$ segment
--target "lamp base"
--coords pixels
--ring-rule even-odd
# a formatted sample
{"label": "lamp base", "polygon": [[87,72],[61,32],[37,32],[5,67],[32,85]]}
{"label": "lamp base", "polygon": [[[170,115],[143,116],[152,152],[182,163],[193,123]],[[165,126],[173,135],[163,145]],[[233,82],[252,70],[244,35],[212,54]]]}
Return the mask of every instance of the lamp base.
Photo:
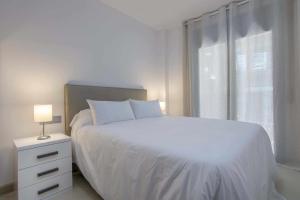
{"label": "lamp base", "polygon": [[50,136],[48,134],[47,136],[43,135],[44,136],[40,136],[36,139],[39,140],[45,140],[50,138]]}

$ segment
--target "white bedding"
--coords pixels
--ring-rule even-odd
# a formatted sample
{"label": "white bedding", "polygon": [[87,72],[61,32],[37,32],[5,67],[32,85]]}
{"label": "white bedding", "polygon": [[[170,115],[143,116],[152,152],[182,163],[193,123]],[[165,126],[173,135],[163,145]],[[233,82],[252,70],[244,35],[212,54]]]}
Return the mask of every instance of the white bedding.
{"label": "white bedding", "polygon": [[75,152],[78,166],[92,186],[105,200],[276,200],[283,199],[274,188],[274,180],[276,169],[269,139],[264,129],[257,125],[239,122],[179,117],[161,117],[127,121],[99,126],[93,126],[89,125],[72,131],[72,136],[75,146]]}

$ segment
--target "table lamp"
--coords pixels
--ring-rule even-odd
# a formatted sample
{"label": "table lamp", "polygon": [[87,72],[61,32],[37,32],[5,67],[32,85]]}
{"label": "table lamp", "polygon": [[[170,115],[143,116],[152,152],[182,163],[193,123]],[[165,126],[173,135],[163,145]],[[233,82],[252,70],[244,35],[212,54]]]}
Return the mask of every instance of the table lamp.
{"label": "table lamp", "polygon": [[50,138],[50,136],[45,136],[45,130],[44,125],[45,127],[45,122],[49,122],[52,121],[52,105],[34,105],[34,121],[40,123],[42,123],[43,127],[42,135],[41,135],[36,139],[40,140],[44,140]]}

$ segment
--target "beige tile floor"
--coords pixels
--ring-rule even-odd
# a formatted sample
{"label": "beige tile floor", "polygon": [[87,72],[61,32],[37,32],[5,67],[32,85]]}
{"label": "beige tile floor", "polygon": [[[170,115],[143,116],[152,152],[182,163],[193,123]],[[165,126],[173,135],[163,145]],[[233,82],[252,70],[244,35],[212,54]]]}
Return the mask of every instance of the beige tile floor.
{"label": "beige tile floor", "polygon": [[[55,197],[53,200],[103,200],[91,187],[81,174],[77,174],[75,175],[73,175],[73,189]],[[0,197],[0,200],[17,200],[16,194],[17,193],[13,192]]]}
{"label": "beige tile floor", "polygon": [[[300,198],[300,192],[299,188],[300,184],[300,170],[299,172],[292,170],[287,169],[283,167],[278,167],[279,177],[277,181],[277,185],[279,192],[283,194],[286,198],[288,200],[299,200]],[[53,200],[103,200],[90,186],[87,181],[83,178],[83,176],[79,174],[75,174],[74,176],[73,174],[73,189],[62,194],[54,198]],[[17,200],[16,196],[15,191],[14,193],[10,193],[0,197],[0,200]]]}

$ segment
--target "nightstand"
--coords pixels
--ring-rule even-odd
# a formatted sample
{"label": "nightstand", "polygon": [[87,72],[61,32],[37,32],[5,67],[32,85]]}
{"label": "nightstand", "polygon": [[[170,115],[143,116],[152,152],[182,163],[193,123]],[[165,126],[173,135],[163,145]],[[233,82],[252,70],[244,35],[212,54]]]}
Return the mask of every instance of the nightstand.
{"label": "nightstand", "polygon": [[72,188],[72,163],[71,138],[63,134],[50,134],[51,138],[46,140],[37,140],[37,137],[23,138],[14,140],[16,155],[16,161],[17,181],[16,186],[18,190],[18,200],[39,200],[50,199],[58,194]]}

